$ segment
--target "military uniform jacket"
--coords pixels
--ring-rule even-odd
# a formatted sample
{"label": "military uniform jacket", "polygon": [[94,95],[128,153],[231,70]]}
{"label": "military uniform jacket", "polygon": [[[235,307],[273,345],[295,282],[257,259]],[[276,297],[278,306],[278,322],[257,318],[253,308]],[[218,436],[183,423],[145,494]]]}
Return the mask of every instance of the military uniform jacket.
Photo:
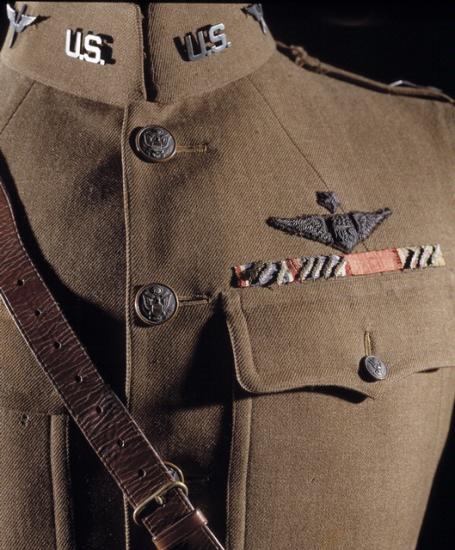
{"label": "military uniform jacket", "polygon": [[[153,4],[143,13],[135,4],[78,4],[29,2],[26,10],[18,2],[0,62],[0,174],[12,195],[27,248],[107,383],[117,392],[161,454],[184,470],[192,497],[229,550],[383,549],[408,550],[416,547],[449,428],[455,377],[455,117],[452,100],[432,89],[401,89],[352,75],[311,58],[300,48],[277,47],[259,9],[245,4]],[[135,525],[120,493],[71,420],[59,398],[22,339],[6,308],[0,305],[0,550],[135,550],[153,547],[144,529]],[[18,30],[17,23],[24,15],[37,18]]]}

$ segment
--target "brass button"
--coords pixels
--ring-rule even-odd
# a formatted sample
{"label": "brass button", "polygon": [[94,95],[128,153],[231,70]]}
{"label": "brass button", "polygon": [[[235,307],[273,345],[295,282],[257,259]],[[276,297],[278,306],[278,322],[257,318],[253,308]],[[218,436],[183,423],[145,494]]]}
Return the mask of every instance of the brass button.
{"label": "brass button", "polygon": [[164,128],[156,126],[142,128],[137,134],[135,140],[136,149],[141,158],[149,162],[161,162],[166,161],[173,157],[176,151],[176,143],[174,138],[170,132]]}
{"label": "brass button", "polygon": [[365,368],[367,372],[373,379],[378,380],[382,380],[386,378],[388,374],[388,369],[385,363],[375,356],[366,356],[363,362]]}
{"label": "brass button", "polygon": [[157,283],[153,283],[142,287],[137,291],[135,302],[135,309],[138,316],[144,323],[151,325],[158,325],[170,319],[175,313],[178,307],[178,299],[174,291],[169,287],[163,284]]}

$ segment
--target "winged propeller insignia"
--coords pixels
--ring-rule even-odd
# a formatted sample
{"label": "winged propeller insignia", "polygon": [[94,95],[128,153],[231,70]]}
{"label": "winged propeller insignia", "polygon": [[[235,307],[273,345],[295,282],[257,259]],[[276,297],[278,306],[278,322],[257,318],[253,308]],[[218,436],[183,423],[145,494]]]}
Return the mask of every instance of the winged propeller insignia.
{"label": "winged propeller insignia", "polygon": [[349,252],[360,242],[368,238],[381,222],[390,216],[392,212],[389,208],[384,208],[374,211],[368,212],[354,211],[346,213],[335,213],[336,208],[340,204],[334,193],[317,193],[317,202],[332,212],[332,215],[303,215],[291,218],[269,217],[267,223],[271,226],[291,234],[320,242],[344,252]]}
{"label": "winged propeller insignia", "polygon": [[17,34],[21,33],[26,28],[32,24],[38,18],[35,16],[30,16],[25,14],[27,7],[24,3],[18,13],[8,4],[6,5],[7,15],[8,19],[13,30],[9,46],[11,48],[15,41]]}

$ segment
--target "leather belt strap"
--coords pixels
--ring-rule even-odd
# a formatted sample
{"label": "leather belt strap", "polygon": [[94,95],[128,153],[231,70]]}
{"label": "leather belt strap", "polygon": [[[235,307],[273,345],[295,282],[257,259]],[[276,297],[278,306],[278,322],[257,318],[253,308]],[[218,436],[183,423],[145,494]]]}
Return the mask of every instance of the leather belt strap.
{"label": "leather belt strap", "polygon": [[162,460],[116,394],[104,382],[28,255],[19,234],[10,200],[4,185],[0,178],[0,289],[2,297],[24,339],[61,398],[72,417],[120,488],[135,511],[135,519],[143,524],[151,535],[156,548],[163,550],[183,547],[187,550],[223,550],[222,546],[207,526],[207,521],[201,512],[195,509],[187,497],[184,482],[176,478],[176,471]]}

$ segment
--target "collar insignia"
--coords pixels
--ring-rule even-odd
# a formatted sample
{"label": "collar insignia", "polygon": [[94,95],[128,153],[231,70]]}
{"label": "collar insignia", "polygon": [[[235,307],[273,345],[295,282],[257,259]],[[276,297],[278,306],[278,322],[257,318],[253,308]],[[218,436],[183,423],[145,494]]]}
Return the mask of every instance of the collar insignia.
{"label": "collar insignia", "polygon": [[259,22],[263,33],[266,34],[268,31],[268,27],[265,21],[264,17],[263,8],[261,3],[256,3],[248,6],[244,8],[244,12],[254,17],[257,22]]}
{"label": "collar insignia", "polygon": [[319,242],[345,252],[349,252],[360,242],[366,240],[379,224],[391,215],[392,211],[388,208],[384,208],[370,212],[353,211],[346,213],[334,213],[340,204],[335,194],[330,192],[321,192],[316,194],[318,204],[324,207],[332,213],[331,215],[302,215],[290,218],[269,217],[267,223],[273,227],[294,235]]}
{"label": "collar insignia", "polygon": [[13,30],[13,32],[9,46],[11,48],[15,41],[16,35],[24,31],[24,29],[34,23],[37,18],[36,16],[30,16],[25,14],[27,7],[24,3],[19,13],[8,4],[6,5],[7,15],[8,19]]}
{"label": "collar insignia", "polygon": [[225,26],[222,22],[218,24],[202,28],[197,31],[197,35],[196,44],[193,44],[194,38],[191,32],[184,37],[185,47],[188,61],[195,61],[224,51],[232,45],[230,41],[228,40],[225,31]]}

